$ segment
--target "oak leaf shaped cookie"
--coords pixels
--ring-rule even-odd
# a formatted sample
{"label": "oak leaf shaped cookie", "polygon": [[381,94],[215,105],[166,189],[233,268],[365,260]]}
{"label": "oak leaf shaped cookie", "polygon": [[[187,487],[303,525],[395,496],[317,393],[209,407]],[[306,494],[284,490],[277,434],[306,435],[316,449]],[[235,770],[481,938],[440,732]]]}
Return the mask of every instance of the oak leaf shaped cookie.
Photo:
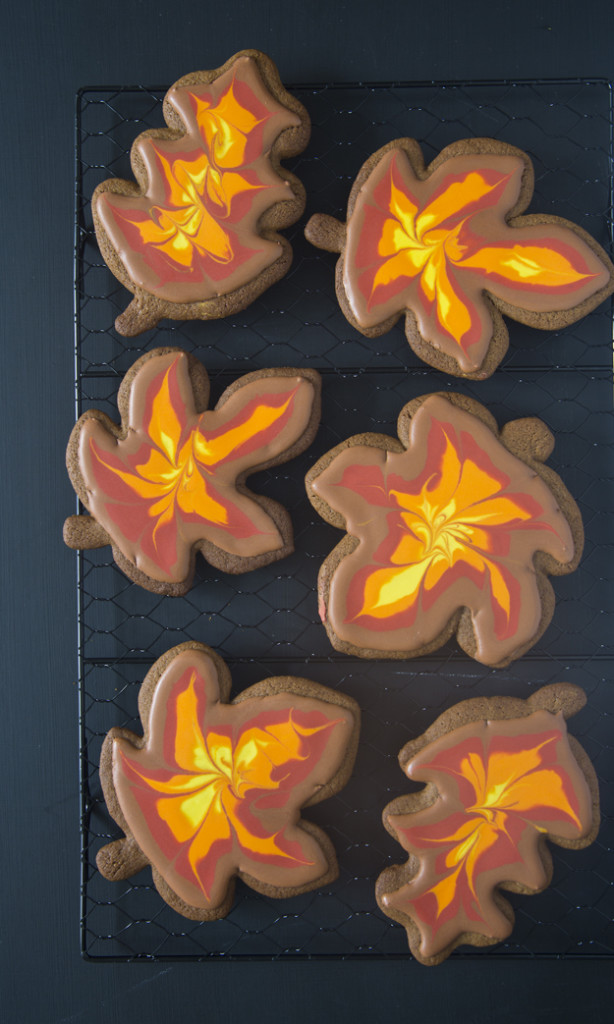
{"label": "oak leaf shaped cookie", "polygon": [[406,927],[412,954],[426,965],[441,963],[458,944],[491,945],[509,936],[515,917],[509,903],[500,895],[499,888],[527,894],[539,893],[551,882],[552,863],[545,839],[574,850],[591,844],[599,828],[599,798],[596,776],[587,756],[578,743],[567,734],[565,719],[581,708],[587,699],[579,687],[556,683],[538,691],[526,701],[504,698],[468,700],[446,711],[424,735],[406,745],[398,756],[403,770],[412,781],[427,783],[420,791],[393,801],[384,811],[384,825],[410,856],[404,865],[387,868],[376,883],[376,897],[383,912]]}
{"label": "oak leaf shaped cookie", "polygon": [[127,836],[100,849],[96,860],[101,873],[111,880],[125,878],[151,863],[155,886],[170,906],[191,919],[210,920],[226,916],[232,904],[236,876],[258,892],[277,897],[296,895],[333,881],[337,874],[336,852],[324,832],[301,816],[301,810],[334,794],[345,784],[352,770],[358,738],[359,708],[351,698],[297,677],[275,677],[250,687],[228,704],[231,679],[224,661],[204,645],[188,642],[167,652],[150,670],[139,692],[139,711],[145,734],[142,738],[125,729],[112,729],[102,747],[100,771],[108,811]]}
{"label": "oak leaf shaped cookie", "polygon": [[156,349],[140,358],[125,377],[118,394],[121,428],[96,409],[82,415],[72,433],[67,450],[67,465],[74,488],[91,516],[72,516],[65,522],[64,539],[71,548],[92,548],[111,543],[117,564],[129,577],[147,589],[170,595],[185,594],[192,582],[196,550],[213,565],[231,573],[245,572],[277,560],[292,552],[292,529],[288,514],[274,500],[251,493],[243,483],[248,474],[288,460],[304,450],[312,440],[319,422],[319,375],[313,370],[280,369],[256,371],[239,379],[225,391],[214,410],[207,411],[209,388],[206,370],[196,359],[177,349]]}
{"label": "oak leaf shaped cookie", "polygon": [[119,179],[106,180],[96,188],[92,202],[95,230],[102,254],[113,274],[135,295],[127,310],[116,319],[116,330],[130,337],[156,325],[160,319],[213,319],[242,309],[286,273],[292,258],[291,245],[276,232],[299,219],[306,199],[301,182],[280,166],[281,159],[300,153],[308,143],[310,131],[308,115],[302,105],[284,90],[273,62],[256,50],[239,52],[219,69],[187,75],[171,87],[164,100],[164,115],[169,128],[146,131],[139,136],[131,150],[132,170],[139,184]]}
{"label": "oak leaf shaped cookie", "polygon": [[561,218],[534,214],[521,217],[533,194],[533,168],[527,155],[514,147],[489,139],[463,140],[446,147],[427,168],[419,146],[413,139],[399,139],[382,148],[363,165],[349,197],[346,226],[325,215],[314,215],[307,224],[305,235],[316,246],[342,254],[337,266],[336,284],[339,303],[351,324],[369,338],[387,332],[404,313],[407,338],[415,353],[428,364],[453,375],[481,379],[491,375],[507,351],[508,333],[501,314],[537,328],[558,329],[583,317],[614,291],[614,268],[604,251],[584,230]]}
{"label": "oak leaf shaped cookie", "polygon": [[571,573],[580,559],[584,535],[578,509],[558,476],[542,464],[553,448],[553,437],[542,422],[533,418],[509,422],[499,434],[496,423],[483,406],[463,396],[446,393],[424,396],[403,407],[398,426],[400,440],[372,434],[354,436],[322,457],[306,476],[307,492],[316,510],[329,522],[348,533],[323,563],[319,576],[320,614],[334,648],[360,657],[414,658],[442,646],[455,632],[462,648],[478,661],[499,668],[525,652],[543,634],[554,612],[554,594],[546,575]]}

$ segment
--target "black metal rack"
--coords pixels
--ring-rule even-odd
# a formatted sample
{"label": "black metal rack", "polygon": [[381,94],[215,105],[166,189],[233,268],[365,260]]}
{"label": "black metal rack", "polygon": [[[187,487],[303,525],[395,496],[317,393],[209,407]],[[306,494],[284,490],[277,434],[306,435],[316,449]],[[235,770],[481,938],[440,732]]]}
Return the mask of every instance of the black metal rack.
{"label": "black metal rack", "polygon": [[[287,233],[295,250],[292,271],[245,311],[218,322],[166,323],[136,339],[122,339],[112,325],[130,298],[103,264],[94,239],[89,203],[95,184],[109,177],[130,177],[129,148],[142,129],[162,126],[162,89],[95,88],[80,91],[77,110],[76,364],[77,411],[98,407],[117,420],[116,395],[123,374],[145,349],[174,344],[198,356],[210,372],[214,402],[229,381],[255,368],[307,364],[323,373],[323,422],[312,448],[292,462],[251,478],[250,486],[280,500],[292,514],[296,552],[281,563],[233,578],[199,562],[194,589],[183,598],[165,598],[140,590],[116,568],[107,549],[82,553],[78,559],[82,814],[82,954],[91,959],[344,957],[409,957],[404,930],[379,913],[373,891],[378,872],[404,855],[380,824],[383,806],[409,787],[395,760],[406,740],[422,732],[443,709],[469,696],[502,694],[524,697],[541,685],[565,679],[586,690],[589,704],[571,723],[571,729],[591,756],[601,783],[603,823],[597,842],[582,852],[553,848],[554,876],[550,889],[536,897],[511,896],[517,922],[510,940],[487,952],[456,952],[453,956],[613,956],[614,948],[614,760],[612,752],[614,606],[609,569],[614,482],[610,303],[562,332],[541,332],[510,322],[510,350],[492,379],[479,383],[454,380],[420,364],[407,345],[401,325],[379,339],[367,340],[350,327],[337,305],[333,280],[334,257],[314,250],[303,238],[304,220],[315,211],[344,216],[349,189],[364,159],[390,139],[410,134],[421,143],[427,161],[452,140],[485,135],[515,144],[532,155],[537,184],[530,211],[557,214],[580,224],[608,250],[612,239],[612,92],[606,80],[300,86],[292,89],[309,110],[313,126],[311,144],[291,166],[308,190],[306,217]],[[318,566],[341,535],[316,517],[304,493],[304,473],[322,453],[349,435],[367,430],[394,434],[398,412],[412,397],[435,390],[462,391],[487,405],[501,423],[526,415],[540,415],[556,435],[556,449],[550,461],[580,505],[587,535],[583,562],[573,575],[554,580],[557,603],[553,624],[532,651],[507,669],[493,672],[470,660],[452,643],[429,657],[407,662],[364,662],[334,653],[319,621],[315,591]],[[98,757],[103,736],[114,725],[141,731],[136,708],[138,687],[153,660],[173,645],[191,637],[211,645],[230,663],[234,693],[270,674],[299,674],[352,695],[364,709],[361,743],[354,776],[343,792],[307,813],[330,834],[337,850],[341,877],[327,889],[286,901],[269,900],[238,884],[235,906],[225,920],[211,924],[185,921],[161,901],[146,871],[128,882],[111,884],[98,876],[94,860],[97,849],[117,833],[105,810],[98,778]]]}

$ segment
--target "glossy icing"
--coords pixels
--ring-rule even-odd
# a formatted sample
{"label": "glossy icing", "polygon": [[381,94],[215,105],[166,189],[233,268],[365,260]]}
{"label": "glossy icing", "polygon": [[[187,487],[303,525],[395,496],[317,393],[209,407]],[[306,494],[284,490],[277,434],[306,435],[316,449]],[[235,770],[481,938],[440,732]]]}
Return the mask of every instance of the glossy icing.
{"label": "glossy icing", "polygon": [[476,642],[475,659],[494,666],[510,657],[538,632],[542,611],[533,559],[537,551],[547,552],[563,565],[572,562],[575,550],[571,529],[550,489],[533,469],[508,451],[484,422],[440,396],[428,395],[411,418],[406,452],[352,443],[340,450],[310,484],[312,493],[342,517],[348,533],[359,540],[358,546],[341,560],[333,573],[322,615],[339,641],[358,648],[411,654],[437,639],[460,608],[469,608]]}
{"label": "glossy icing", "polygon": [[187,133],[175,139],[141,135],[135,144],[135,152],[147,171],[146,194],[124,195],[110,189],[99,192],[95,199],[97,215],[134,285],[164,300],[180,303],[204,300],[229,293],[251,281],[280,257],[280,243],[260,237],[259,218],[275,203],[294,198],[292,187],[272,169],[270,150],[282,130],[301,124],[299,117],[276,101],[266,88],[253,58],[242,56],[225,72],[208,85],[172,87],[165,98],[184,124]]}
{"label": "glossy icing", "polygon": [[229,553],[249,557],[276,550],[284,546],[279,530],[264,508],[236,487],[243,474],[283,453],[302,437],[311,419],[315,394],[312,382],[306,377],[272,375],[247,381],[213,411],[196,412],[186,355],[176,350],[144,359],[131,383],[125,437],[118,438],[99,418],[87,416],[80,421],[79,446],[79,468],[87,493],[87,505],[92,516],[105,528],[113,543],[130,562],[153,580],[182,582],[188,574],[194,546],[202,539]]}
{"label": "glossy icing", "polygon": [[587,781],[572,752],[562,714],[540,710],[522,719],[471,722],[426,745],[405,767],[409,779],[434,785],[437,796],[430,806],[412,813],[390,814],[387,820],[399,842],[415,861],[415,870],[407,883],[383,896],[383,906],[409,918],[420,932],[419,956],[436,957],[456,942],[463,933],[477,933],[495,942],[509,936],[513,924],[494,899],[496,885],[517,885],[532,892],[542,890],[550,881],[539,849],[545,837],[574,842],[589,834],[592,824],[592,797]]}
{"label": "glossy icing", "polygon": [[482,364],[493,335],[492,318],[484,290],[514,308],[541,313],[570,310],[600,291],[609,282],[609,270],[577,233],[559,223],[509,226],[505,218],[518,202],[525,165],[520,155],[476,154],[449,157],[423,180],[417,177],[402,146],[386,151],[360,189],[347,226],[347,243],[343,268],[343,284],[352,313],[359,327],[371,329],[407,309],[414,315],[421,338],[455,360],[463,373],[475,372]]}
{"label": "glossy icing", "polygon": [[113,739],[113,783],[121,811],[139,847],[170,888],[190,906],[207,910],[222,905],[230,880],[238,873],[276,887],[298,887],[317,881],[329,868],[318,840],[300,826],[300,808],[336,775],[343,761],[356,722],[350,709],[289,691],[245,699],[231,705],[221,703],[217,671],[212,659],[204,651],[188,650],[176,654],[157,682],[146,727],[146,742],[141,749],[125,738]]}

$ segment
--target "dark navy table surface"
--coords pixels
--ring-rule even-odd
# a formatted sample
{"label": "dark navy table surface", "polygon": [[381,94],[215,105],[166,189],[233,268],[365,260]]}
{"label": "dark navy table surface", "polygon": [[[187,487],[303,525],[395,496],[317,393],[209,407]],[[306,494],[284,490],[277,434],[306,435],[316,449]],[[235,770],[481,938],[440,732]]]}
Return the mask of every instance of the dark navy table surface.
{"label": "dark navy table surface", "polygon": [[[229,1022],[280,1016],[294,1021],[381,1021],[398,1016],[464,1022],[609,1020],[614,992],[612,962],[612,830],[603,829],[596,852],[582,851],[580,867],[565,856],[558,869],[561,886],[539,911],[536,898],[517,908],[520,931],[512,948],[492,956],[457,956],[433,971],[416,964],[367,905],[367,881],[378,869],[368,858],[347,859],[344,880],[355,901],[337,892],[327,910],[345,905],[356,919],[331,952],[302,930],[300,958],[249,959],[293,944],[281,926],[266,951],[252,936],[239,960],[105,962],[103,956],[152,953],[150,933],[125,950],[117,934],[117,900],[89,876],[85,917],[96,908],[96,926],[80,930],[81,822],[75,556],[61,545],[62,520],[75,506],[64,468],[64,449],[74,418],[74,298],[73,275],[76,93],[86,85],[108,96],[116,86],[166,86],[191,69],[215,67],[240,48],[257,47],[273,56],[286,83],[349,83],[344,96],[369,96],[370,105],[335,133],[327,117],[358,106],[308,89],[300,96],[312,110],[323,155],[330,140],[330,181],[304,155],[307,189],[332,207],[341,202],[376,123],[395,118],[395,90],[376,100],[360,82],[425,82],[415,128],[405,120],[396,129],[424,140],[428,157],[451,140],[446,133],[495,134],[534,152],[545,212],[592,217],[599,240],[605,243],[604,193],[611,133],[607,79],[614,77],[614,17],[608,0],[504,3],[435,1],[430,10],[411,2],[335,4],[318,0],[294,7],[276,0],[241,3],[75,2],[52,6],[25,0],[13,8],[0,44],[4,79],[2,187],[3,222],[2,525],[2,633],[5,709],[0,721],[3,776],[0,801],[3,822],[0,998],[6,1019],[31,1024],[123,1022],[129,1019]],[[557,581],[562,615],[531,658],[500,675],[500,691],[520,694],[532,671],[537,682],[574,676],[590,697],[576,732],[598,760],[606,815],[612,815],[611,667],[608,510],[612,508],[612,472],[609,325],[602,314],[561,334],[562,347],[537,332],[516,331],[518,348],[484,392],[469,388],[502,419],[541,413],[560,438],[553,461],[589,514],[587,561],[575,579]],[[361,407],[389,433],[395,418],[390,407],[406,400],[398,371],[409,368],[412,394],[441,387],[443,376],[419,368],[397,332],[389,335],[390,349],[364,345],[331,309],[326,276],[334,261],[314,271],[298,226],[294,241],[315,303],[304,310],[297,268],[274,307],[290,310],[293,330],[285,334],[264,301],[239,325],[228,324],[205,342],[197,324],[172,339],[210,362],[221,391],[225,372],[216,355],[224,331],[237,361],[227,371],[237,375],[260,364],[259,340],[269,348],[270,364],[294,362],[309,340],[310,361],[328,374],[330,417],[318,444],[330,448],[340,406],[349,432],[358,432]],[[138,597],[101,604],[112,570],[93,557],[92,610],[87,625],[87,694],[98,709],[85,720],[91,745],[126,709],[112,700],[102,711],[97,700],[108,660],[124,659],[123,688],[133,694],[147,657],[191,635],[189,621],[173,622]],[[314,657],[312,677],[351,692],[367,707],[372,684],[359,664],[345,665],[339,679],[309,601],[311,580],[298,563],[280,569],[291,615],[275,635],[253,622],[234,651],[242,687],[275,668],[272,644],[305,675],[304,657]],[[78,295],[81,400],[112,412],[118,377],[141,349],[124,345],[109,326],[109,298],[92,287],[89,307]],[[398,721],[406,697],[414,728],[465,695],[493,691],[482,669],[448,651],[424,667],[425,698],[382,662],[396,749],[405,739]],[[295,514],[312,561],[338,539],[328,527],[322,545],[297,491]],[[377,800],[368,783],[379,752],[373,746],[360,767],[350,800]],[[541,110],[529,129],[517,82]],[[93,143],[84,158],[90,168],[106,166],[110,157]],[[492,82],[463,92],[456,86],[442,99],[442,82]],[[249,352],[236,343],[237,327],[248,324]],[[336,842],[353,838],[360,853],[361,833],[340,829]],[[224,650],[223,614],[218,637],[198,636]],[[554,79],[580,82],[576,92],[545,82]],[[209,953],[207,939],[189,953]],[[188,947],[179,942],[167,952],[174,956]],[[249,910],[238,926],[249,934]]]}

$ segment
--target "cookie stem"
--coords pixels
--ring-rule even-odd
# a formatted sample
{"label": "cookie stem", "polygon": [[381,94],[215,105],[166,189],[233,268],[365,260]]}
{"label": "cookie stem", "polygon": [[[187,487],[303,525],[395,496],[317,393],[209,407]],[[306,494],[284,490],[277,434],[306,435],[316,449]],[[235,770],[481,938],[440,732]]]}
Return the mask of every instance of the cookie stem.
{"label": "cookie stem", "polygon": [[132,337],[156,326],[164,314],[161,310],[157,301],[151,297],[145,306],[140,298],[137,294],[133,299],[124,312],[115,319],[115,327],[118,333],[126,337]]}
{"label": "cookie stem", "polygon": [[315,214],[310,219],[305,228],[305,236],[310,243],[319,248],[332,252],[341,252],[345,245],[346,235],[346,226],[335,218],[324,214]]}
{"label": "cookie stem", "polygon": [[544,686],[529,697],[527,702],[531,710],[540,709],[546,710],[553,714],[561,712],[566,719],[574,715],[585,706],[587,699],[585,692],[579,687],[573,684],[562,682]]}
{"label": "cookie stem", "polygon": [[111,543],[111,539],[105,530],[93,517],[86,515],[69,516],[65,521],[63,531],[63,538],[66,545],[72,549],[79,550],[101,548]]}
{"label": "cookie stem", "polygon": [[100,849],[96,857],[96,864],[103,877],[110,881],[115,881],[127,879],[141,870],[150,863],[132,838],[124,838],[106,845]]}
{"label": "cookie stem", "polygon": [[501,430],[501,439],[507,448],[515,455],[523,459],[532,458],[544,463],[554,450],[554,437],[546,425],[536,417],[529,417],[508,422]]}

